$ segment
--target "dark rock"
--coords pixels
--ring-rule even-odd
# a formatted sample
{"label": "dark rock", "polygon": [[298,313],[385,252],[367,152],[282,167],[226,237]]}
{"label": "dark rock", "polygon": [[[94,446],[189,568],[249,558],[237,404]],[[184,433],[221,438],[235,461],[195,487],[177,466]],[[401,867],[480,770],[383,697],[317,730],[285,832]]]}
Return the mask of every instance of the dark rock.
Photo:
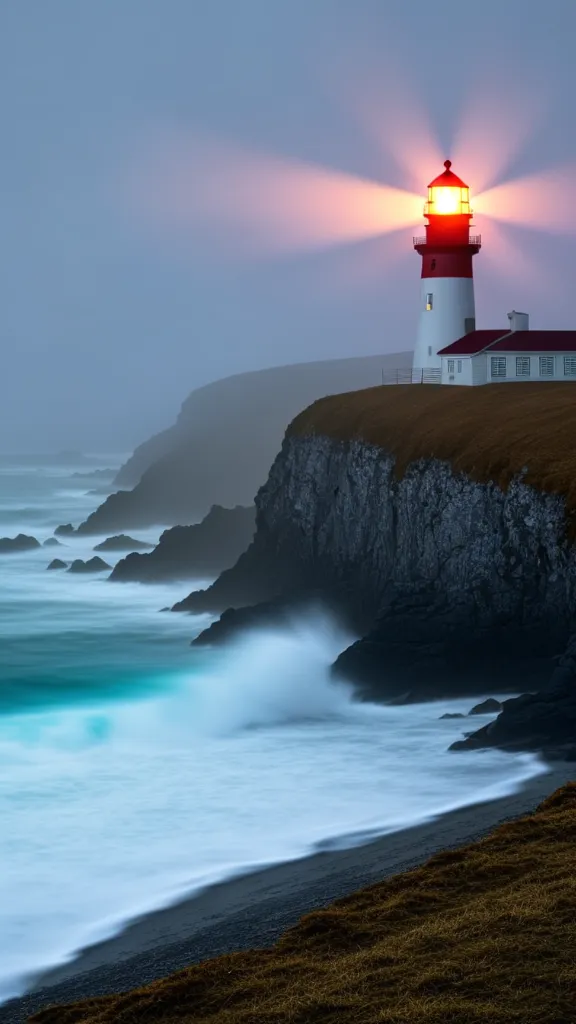
{"label": "dark rock", "polygon": [[495,624],[489,629],[475,629],[467,603],[459,601],[458,596],[444,600],[428,588],[414,594],[398,594],[391,598],[385,614],[381,615],[366,634],[340,654],[333,667],[333,674],[355,684],[361,697],[372,700],[386,700],[410,687],[413,701],[479,694],[485,689],[486,678],[496,679],[503,692],[518,691],[517,673],[523,671],[525,680],[534,675],[539,682],[545,679],[556,647],[550,647],[551,637],[547,631],[534,631],[529,641],[520,628]]}
{"label": "dark rock", "polygon": [[[226,609],[217,620],[212,623],[191,641],[192,646],[220,645],[230,641],[250,630],[284,628],[305,619],[328,611],[335,622],[343,629],[347,628],[346,620],[337,605],[321,592],[303,593],[294,592],[281,598],[252,605]],[[402,698],[412,696],[405,692],[399,702],[403,702]],[[177,604],[171,610],[181,610]],[[198,591],[200,596],[208,591]]]}
{"label": "dark rock", "polygon": [[192,646],[220,645],[234,639],[240,634],[256,628],[275,628],[285,626],[294,620],[295,615],[303,611],[297,602],[285,601],[276,603],[269,602],[254,606],[225,610],[219,618],[192,640]]}
{"label": "dark rock", "polygon": [[43,542],[43,547],[51,547],[62,546],[61,542],[55,537],[50,537]]}
{"label": "dark rock", "polygon": [[489,747],[496,747],[506,750],[540,750],[561,744],[574,744],[576,736],[576,699],[567,696],[562,700],[555,696],[541,691],[535,694],[527,694],[515,699],[504,701],[502,711],[494,721],[469,735],[467,739],[453,743],[451,749],[479,749]]}
{"label": "dark rock", "polygon": [[67,571],[73,573],[95,573],[110,570],[111,566],[98,556],[96,556],[86,561],[79,559],[74,560]]}
{"label": "dark rock", "polygon": [[336,587],[326,591],[320,586],[306,585],[299,558],[288,558],[279,565],[279,559],[272,557],[266,552],[260,552],[256,536],[254,539],[232,567],[224,570],[209,588],[195,591],[173,606],[173,611],[184,611],[196,614],[209,613],[221,613],[230,608],[263,606],[269,601],[274,602],[278,600],[300,602],[310,596],[316,599],[323,599],[328,607],[346,606],[345,597],[340,595]]}
{"label": "dark rock", "polygon": [[113,552],[118,551],[129,551],[133,552],[150,550],[154,545],[130,537],[130,536],[122,534],[108,538],[94,547],[94,551],[109,551]]}
{"label": "dark rock", "polygon": [[250,543],[255,530],[255,508],[238,506],[230,510],[214,505],[203,521],[196,525],[171,528],[163,533],[154,551],[146,555],[132,554],[118,562],[110,578],[114,581],[126,581],[151,582],[161,580],[195,578],[216,575],[233,564]]}
{"label": "dark rock", "polygon": [[502,708],[502,704],[494,698],[489,698],[472,707],[468,713],[468,715],[476,715],[493,714],[499,712]]}
{"label": "dark rock", "polygon": [[74,526],[70,524],[59,525],[54,531],[55,536],[68,536],[72,535],[76,532]]}
{"label": "dark rock", "polygon": [[576,747],[576,634],[571,640],[546,686],[534,693],[526,693],[503,702],[501,711],[496,719],[459,741],[452,744],[450,749],[467,750],[495,747],[505,750],[527,750],[538,751],[549,757],[564,759],[571,756]]}
{"label": "dark rock", "polygon": [[47,570],[59,570],[67,568],[67,563],[57,558],[52,560],[50,564],[47,566]]}
{"label": "dark rock", "polygon": [[[238,609],[263,605],[267,603],[267,588],[261,586],[261,581],[256,573],[252,580],[228,576],[229,570],[224,570],[213,585],[205,589],[193,591],[172,607],[173,611],[179,612],[220,614],[231,607]],[[276,593],[271,595],[271,600],[280,596],[282,587],[278,587]],[[240,555],[239,563],[243,560],[244,555]]]}
{"label": "dark rock", "polygon": [[439,720],[446,719],[455,719],[467,717],[462,713],[445,713],[439,717]]}
{"label": "dark rock", "polygon": [[13,538],[0,538],[0,554],[6,554],[23,552],[37,548],[41,546],[38,540],[30,535],[20,534]]}

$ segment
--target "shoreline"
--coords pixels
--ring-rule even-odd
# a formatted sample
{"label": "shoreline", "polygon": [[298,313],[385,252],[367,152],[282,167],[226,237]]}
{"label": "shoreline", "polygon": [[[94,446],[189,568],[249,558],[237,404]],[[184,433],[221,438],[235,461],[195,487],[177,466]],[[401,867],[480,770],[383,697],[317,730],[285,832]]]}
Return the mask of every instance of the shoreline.
{"label": "shoreline", "polygon": [[453,810],[429,822],[386,834],[363,845],[314,853],[309,856],[234,877],[135,920],[114,937],[80,951],[74,960],[37,975],[26,994],[0,1006],[0,1024],[21,1024],[32,1013],[53,1003],[65,1003],[92,996],[115,993],[138,987],[193,963],[240,949],[265,947],[273,944],[286,929],[296,923],[302,915],[393,874],[410,870],[441,850],[465,845],[487,834],[503,822],[530,812],[547,796],[568,781],[576,779],[576,764],[554,763],[547,772],[527,780],[515,794]]}

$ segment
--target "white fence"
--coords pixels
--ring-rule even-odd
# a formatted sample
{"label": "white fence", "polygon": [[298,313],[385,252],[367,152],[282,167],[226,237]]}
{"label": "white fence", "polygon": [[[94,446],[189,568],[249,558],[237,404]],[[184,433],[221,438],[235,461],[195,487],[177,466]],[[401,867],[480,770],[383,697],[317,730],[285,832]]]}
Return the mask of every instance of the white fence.
{"label": "white fence", "polygon": [[441,368],[424,368],[420,369],[416,368],[399,368],[399,369],[387,371],[382,370],[382,385],[405,384],[441,384]]}

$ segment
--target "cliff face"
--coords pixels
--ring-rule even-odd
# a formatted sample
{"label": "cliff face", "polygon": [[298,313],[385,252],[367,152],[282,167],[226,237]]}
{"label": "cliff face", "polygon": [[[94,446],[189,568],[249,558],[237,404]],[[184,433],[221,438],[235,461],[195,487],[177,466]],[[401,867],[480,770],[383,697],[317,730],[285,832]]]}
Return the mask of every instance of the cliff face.
{"label": "cliff face", "polygon": [[475,389],[426,387],[380,388],[323,399],[299,415],[289,428],[281,450],[257,499],[257,532],[251,547],[207,591],[190,595],[177,608],[226,612],[196,642],[215,642],[251,622],[281,620],[295,603],[328,602],[362,638],[340,655],[334,671],[353,680],[366,697],[414,699],[454,694],[536,690],[546,683],[571,634],[576,606],[576,562],[574,536],[576,493],[576,452],[571,440],[576,429],[576,391],[572,385],[501,385]]}
{"label": "cliff face", "polygon": [[430,593],[472,613],[477,626],[511,620],[528,628],[545,617],[554,622],[566,621],[576,605],[576,562],[573,548],[566,539],[564,502],[558,496],[539,493],[516,478],[505,491],[493,484],[477,483],[438,459],[422,459],[410,464],[401,478],[396,477],[395,458],[376,446],[357,441],[347,443],[323,437],[289,437],[258,497],[260,538],[274,538],[275,557],[291,562],[295,553],[305,575],[338,587],[344,580],[353,591],[363,595],[374,612],[392,594]]}

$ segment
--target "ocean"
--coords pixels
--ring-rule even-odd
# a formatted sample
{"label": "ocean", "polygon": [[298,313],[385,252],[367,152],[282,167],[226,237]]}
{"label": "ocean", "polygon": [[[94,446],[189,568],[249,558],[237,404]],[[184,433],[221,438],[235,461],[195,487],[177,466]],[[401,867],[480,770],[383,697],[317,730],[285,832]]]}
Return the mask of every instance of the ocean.
{"label": "ocean", "polygon": [[[116,933],[128,920],[238,873],[302,857],[319,848],[354,846],[378,835],[432,819],[452,809],[515,792],[529,778],[546,770],[537,757],[496,752],[455,753],[446,749],[471,723],[439,719],[444,712],[468,711],[471,699],[394,708],[356,703],[349,687],[329,681],[329,665],[348,641],[327,617],[302,620],[283,630],[257,630],[223,651],[192,649],[189,642],[211,619],[160,612],[206,580],[168,585],[111,584],[103,577],[45,571],[52,558],[90,557],[99,538],[64,537],[62,548],[41,548],[21,554],[0,555],[0,1002],[21,994],[42,971],[73,958],[78,949]],[[78,523],[103,499],[87,492],[97,484],[72,474],[85,471],[87,463],[65,464],[60,460],[0,458],[0,537],[27,533],[44,542],[59,523]],[[88,468],[119,466],[121,456],[94,456]],[[163,527],[132,534],[142,540],[156,541]]]}

